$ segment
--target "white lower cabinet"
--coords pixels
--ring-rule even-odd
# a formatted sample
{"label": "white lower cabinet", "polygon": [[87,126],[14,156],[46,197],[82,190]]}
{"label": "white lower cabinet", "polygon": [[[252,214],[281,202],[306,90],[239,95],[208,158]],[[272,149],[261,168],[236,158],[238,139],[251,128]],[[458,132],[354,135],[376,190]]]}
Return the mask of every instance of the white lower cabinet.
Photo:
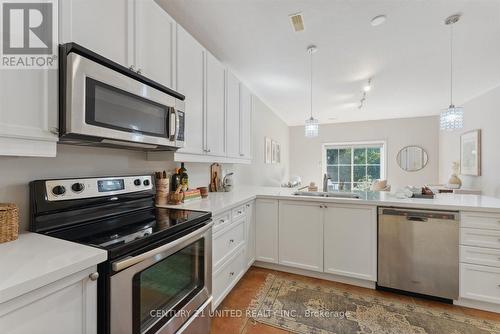
{"label": "white lower cabinet", "polygon": [[460,297],[463,298],[485,302],[500,304],[500,268],[485,266],[462,263],[460,265]]}
{"label": "white lower cabinet", "polygon": [[373,282],[377,281],[377,211],[375,206],[340,204],[331,204],[309,201],[256,199],[256,260],[306,270],[343,276],[349,278]]}
{"label": "white lower cabinet", "polygon": [[256,232],[256,260],[271,263],[278,263],[278,215],[279,201],[271,199],[256,199],[256,214],[255,218]]}
{"label": "white lower cabinet", "polygon": [[328,273],[346,276],[366,280],[373,281],[377,281],[377,212],[376,207],[355,205],[348,205],[328,204],[324,211],[324,271]]}
{"label": "white lower cabinet", "polygon": [[213,251],[212,268],[212,294],[213,296],[212,309],[215,310],[255,260],[255,255],[254,228],[254,202],[251,201],[227,211],[214,216],[213,238],[212,247]]}
{"label": "white lower cabinet", "polygon": [[323,272],[323,205],[313,202],[279,201],[279,264],[309,270]]}
{"label": "white lower cabinet", "polygon": [[496,213],[480,212],[461,212],[460,231],[460,290],[459,294],[460,298],[459,304],[464,304],[465,300],[465,305],[498,312],[500,303],[500,215]]}
{"label": "white lower cabinet", "polygon": [[96,271],[96,266],[72,275],[4,303],[0,303],[0,329],[8,329],[8,334],[25,334],[40,333],[63,334],[93,334],[97,332],[97,280],[90,280],[89,275]]}
{"label": "white lower cabinet", "polygon": [[212,310],[216,309],[222,301],[232,289],[243,275],[245,271],[245,256],[244,247],[240,247],[224,264],[213,273],[212,292],[213,295]]}
{"label": "white lower cabinet", "polygon": [[256,255],[256,246],[255,242],[256,242],[255,238],[256,234],[255,215],[255,202],[253,201],[246,204],[245,213],[246,211],[246,226],[245,235],[246,265],[248,269],[254,262]]}
{"label": "white lower cabinet", "polygon": [[237,222],[233,223],[226,228],[214,235],[213,242],[213,266],[216,267],[222,263],[230,256],[232,251],[244,245],[245,241],[245,235],[246,219],[244,218]]}

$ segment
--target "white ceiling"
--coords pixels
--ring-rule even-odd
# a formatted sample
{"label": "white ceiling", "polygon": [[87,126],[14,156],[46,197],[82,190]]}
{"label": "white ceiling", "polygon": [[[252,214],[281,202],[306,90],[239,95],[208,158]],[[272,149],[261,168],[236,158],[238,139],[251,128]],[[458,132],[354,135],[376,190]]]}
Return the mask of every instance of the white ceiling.
{"label": "white ceiling", "polygon": [[[301,125],[309,115],[309,59],[305,49],[311,44],[317,45],[319,50],[314,56],[314,115],[323,123],[341,122],[435,115],[449,104],[449,28],[442,23],[446,17],[459,12],[464,14],[461,21],[455,25],[455,104],[459,105],[499,85],[500,81],[500,0],[234,0],[158,0],[176,20],[195,36],[201,43],[227,65],[266,103],[290,125]],[[301,11],[304,15],[305,31],[297,33],[293,32],[287,15]],[[362,94],[362,88],[369,77],[373,77],[373,89],[368,95],[365,107],[359,111],[357,107]],[[387,15],[386,24],[372,28],[370,19],[379,14]]]}

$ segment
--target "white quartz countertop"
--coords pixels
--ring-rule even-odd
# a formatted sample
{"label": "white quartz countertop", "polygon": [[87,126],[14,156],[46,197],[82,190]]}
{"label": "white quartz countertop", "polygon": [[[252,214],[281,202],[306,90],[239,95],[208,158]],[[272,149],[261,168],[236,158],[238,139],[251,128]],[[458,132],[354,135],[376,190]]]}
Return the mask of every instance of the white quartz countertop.
{"label": "white quartz countertop", "polygon": [[382,192],[361,192],[357,193],[360,197],[359,199],[314,197],[306,196],[296,196],[292,194],[298,189],[281,188],[277,187],[263,187],[243,186],[237,187],[231,192],[209,193],[209,198],[194,201],[179,205],[168,205],[167,207],[212,212],[213,215],[217,215],[225,211],[256,198],[268,198],[286,200],[312,201],[324,203],[336,203],[366,205],[386,206],[440,210],[463,211],[474,211],[493,212],[500,213],[500,198],[479,195],[461,194],[437,194],[434,199],[397,198],[394,193]]}
{"label": "white quartz countertop", "polygon": [[22,233],[17,240],[0,244],[0,303],[4,302],[73,274],[107,260],[107,251],[35,233]]}

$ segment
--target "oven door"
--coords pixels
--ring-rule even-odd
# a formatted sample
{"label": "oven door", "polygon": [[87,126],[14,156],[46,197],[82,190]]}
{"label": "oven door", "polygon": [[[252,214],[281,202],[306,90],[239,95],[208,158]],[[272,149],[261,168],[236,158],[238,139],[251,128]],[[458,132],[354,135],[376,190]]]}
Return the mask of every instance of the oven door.
{"label": "oven door", "polygon": [[[174,241],[133,257],[128,257],[112,263],[112,269],[117,273],[110,277],[110,334],[129,334],[156,333],[160,334],[175,333],[211,298],[211,270],[212,260],[211,252],[212,233],[210,223]],[[206,333],[211,329],[207,328]]]}
{"label": "oven door", "polygon": [[182,147],[182,141],[177,141],[179,132],[184,126],[179,122],[183,120],[184,103],[170,95],[75,53],[71,53],[67,55],[66,80],[65,130],[66,134],[73,134],[100,138],[103,143],[116,143],[122,141],[138,143],[161,146]]}

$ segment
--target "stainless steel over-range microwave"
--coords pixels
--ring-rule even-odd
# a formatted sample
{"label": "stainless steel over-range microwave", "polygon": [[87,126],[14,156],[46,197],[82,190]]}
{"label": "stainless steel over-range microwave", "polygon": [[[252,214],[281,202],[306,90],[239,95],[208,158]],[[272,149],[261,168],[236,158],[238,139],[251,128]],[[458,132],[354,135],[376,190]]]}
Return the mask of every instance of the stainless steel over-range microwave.
{"label": "stainless steel over-range microwave", "polygon": [[185,124],[184,96],[127,68],[74,43],[60,45],[59,70],[60,101],[59,130],[61,142],[82,145],[97,145],[152,150],[175,150],[184,146]]}

